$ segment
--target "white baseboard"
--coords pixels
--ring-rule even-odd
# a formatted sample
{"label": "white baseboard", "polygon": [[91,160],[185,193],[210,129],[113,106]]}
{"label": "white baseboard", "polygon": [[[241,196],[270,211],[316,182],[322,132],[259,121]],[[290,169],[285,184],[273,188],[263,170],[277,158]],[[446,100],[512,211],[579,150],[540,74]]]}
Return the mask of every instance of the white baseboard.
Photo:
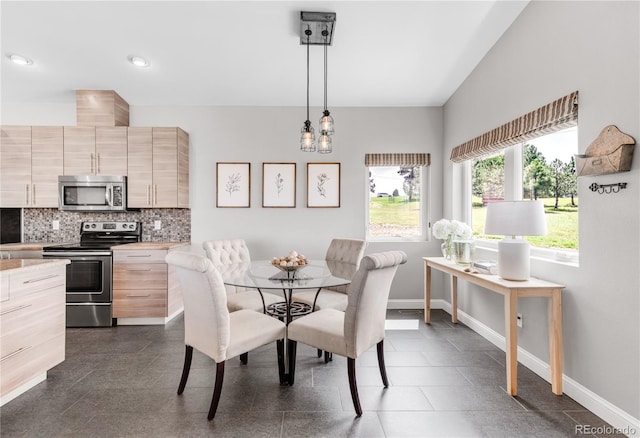
{"label": "white baseboard", "polygon": [[424,299],[389,299],[387,305],[387,309],[424,309]]}
{"label": "white baseboard", "polygon": [[[567,376],[563,374],[563,392],[611,425],[615,429],[612,433],[620,432],[630,437],[640,437],[640,421],[624,411]],[[502,335],[462,311],[458,310],[458,320],[505,352],[506,340]],[[550,365],[521,347],[518,347],[518,361],[535,373],[550,383]],[[432,300],[432,309],[442,309],[451,314],[451,303],[441,299]]]}
{"label": "white baseboard", "polygon": [[0,397],[0,406],[2,406],[26,392],[37,385],[41,382],[47,380],[47,372],[39,374],[8,393],[5,394]]}

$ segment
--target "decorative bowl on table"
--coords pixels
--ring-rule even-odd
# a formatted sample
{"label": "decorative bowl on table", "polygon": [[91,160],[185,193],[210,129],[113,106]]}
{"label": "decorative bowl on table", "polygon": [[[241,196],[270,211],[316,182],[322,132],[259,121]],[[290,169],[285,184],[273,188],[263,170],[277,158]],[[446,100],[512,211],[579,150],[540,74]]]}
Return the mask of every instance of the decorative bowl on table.
{"label": "decorative bowl on table", "polygon": [[304,268],[307,264],[307,260],[304,255],[299,254],[295,251],[291,251],[287,256],[283,257],[276,257],[272,258],[271,263],[280,270],[289,272],[298,270]]}

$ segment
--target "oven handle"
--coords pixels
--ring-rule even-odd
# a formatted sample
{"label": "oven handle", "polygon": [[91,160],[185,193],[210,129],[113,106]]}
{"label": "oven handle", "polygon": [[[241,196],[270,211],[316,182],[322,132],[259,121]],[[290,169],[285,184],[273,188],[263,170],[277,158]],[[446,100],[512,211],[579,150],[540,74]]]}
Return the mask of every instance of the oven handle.
{"label": "oven handle", "polygon": [[74,251],[66,252],[46,252],[46,251],[42,253],[44,257],[54,257],[59,258],[72,257],[76,257],[80,256],[80,257],[103,256],[111,256],[113,253],[106,251],[102,252],[96,251],[78,251],[72,252]]}

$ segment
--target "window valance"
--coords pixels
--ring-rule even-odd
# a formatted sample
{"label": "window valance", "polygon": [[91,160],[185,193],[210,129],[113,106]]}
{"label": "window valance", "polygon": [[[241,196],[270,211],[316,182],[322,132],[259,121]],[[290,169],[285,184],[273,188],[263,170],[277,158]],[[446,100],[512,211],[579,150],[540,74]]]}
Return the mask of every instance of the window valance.
{"label": "window valance", "polygon": [[450,158],[452,162],[460,162],[494,153],[513,145],[523,142],[527,140],[577,125],[578,109],[578,91],[569,94],[522,116],[483,134],[456,147],[452,150]]}
{"label": "window valance", "polygon": [[430,153],[374,153],[372,154],[365,154],[365,166],[369,167],[374,166],[430,166]]}

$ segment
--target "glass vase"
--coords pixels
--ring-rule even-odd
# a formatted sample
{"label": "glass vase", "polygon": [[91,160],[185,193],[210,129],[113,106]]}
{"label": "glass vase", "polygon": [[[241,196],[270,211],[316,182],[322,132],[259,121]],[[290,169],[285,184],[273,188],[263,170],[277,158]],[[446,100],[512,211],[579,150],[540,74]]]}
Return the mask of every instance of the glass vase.
{"label": "glass vase", "polygon": [[475,242],[472,240],[456,240],[452,242],[453,260],[458,264],[464,266],[470,266],[473,260],[475,249]]}
{"label": "glass vase", "polygon": [[449,239],[445,239],[441,245],[441,251],[444,258],[449,261],[453,259],[453,253],[452,242],[451,238],[447,238]]}

